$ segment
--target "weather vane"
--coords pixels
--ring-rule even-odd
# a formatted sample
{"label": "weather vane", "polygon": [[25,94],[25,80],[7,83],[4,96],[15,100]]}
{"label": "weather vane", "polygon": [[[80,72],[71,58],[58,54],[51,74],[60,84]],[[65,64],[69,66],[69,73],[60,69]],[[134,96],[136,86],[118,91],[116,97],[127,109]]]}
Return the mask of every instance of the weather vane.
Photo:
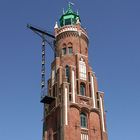
{"label": "weather vane", "polygon": [[73,7],[74,3],[70,2],[69,2],[69,6],[70,8],[72,4]]}

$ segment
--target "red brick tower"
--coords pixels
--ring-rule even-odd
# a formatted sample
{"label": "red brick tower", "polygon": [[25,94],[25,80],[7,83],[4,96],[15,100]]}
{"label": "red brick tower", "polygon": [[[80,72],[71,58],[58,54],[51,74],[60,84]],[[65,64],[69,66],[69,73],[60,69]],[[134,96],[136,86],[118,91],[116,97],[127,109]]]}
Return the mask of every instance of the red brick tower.
{"label": "red brick tower", "polygon": [[69,4],[68,11],[64,12],[60,19],[60,25],[55,24],[55,40],[56,56],[54,60],[51,65],[51,76],[48,82],[47,95],[46,92],[41,101],[44,105],[44,112],[43,135],[43,140],[108,140],[107,135],[105,115],[104,106],[104,93],[98,90],[97,80],[94,73],[92,69],[88,63],[88,36],[86,31],[81,27],[79,15],[73,12]]}

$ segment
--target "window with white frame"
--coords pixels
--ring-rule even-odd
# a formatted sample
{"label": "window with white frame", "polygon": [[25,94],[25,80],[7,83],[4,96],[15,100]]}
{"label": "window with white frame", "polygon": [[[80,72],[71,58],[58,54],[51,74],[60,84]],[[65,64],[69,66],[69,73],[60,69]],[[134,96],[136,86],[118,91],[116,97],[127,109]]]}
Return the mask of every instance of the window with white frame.
{"label": "window with white frame", "polygon": [[68,47],[68,54],[72,54],[73,50],[72,51],[72,47]]}
{"label": "window with white frame", "polygon": [[81,132],[81,140],[88,140],[88,133],[86,132],[85,131],[87,128],[87,115],[83,112],[81,113],[80,114],[80,120],[81,128],[85,130],[83,131],[85,132]]}
{"label": "window with white frame", "polygon": [[80,75],[80,79],[85,80],[86,80],[86,65],[84,61],[83,60],[82,58],[79,62],[79,69]]}
{"label": "window with white frame", "polygon": [[81,113],[80,116],[80,120],[81,128],[87,128],[87,115],[85,113]]}
{"label": "window with white frame", "polygon": [[84,83],[80,83],[80,95],[85,96],[86,92],[85,84]]}
{"label": "window with white frame", "polygon": [[62,47],[62,55],[66,55],[67,51],[65,42]]}
{"label": "window with white frame", "polygon": [[73,49],[72,46],[73,46],[71,42],[70,42],[67,44],[68,48],[68,54],[72,54],[73,53]]}
{"label": "window with white frame", "polygon": [[66,48],[62,48],[62,55],[66,55]]}

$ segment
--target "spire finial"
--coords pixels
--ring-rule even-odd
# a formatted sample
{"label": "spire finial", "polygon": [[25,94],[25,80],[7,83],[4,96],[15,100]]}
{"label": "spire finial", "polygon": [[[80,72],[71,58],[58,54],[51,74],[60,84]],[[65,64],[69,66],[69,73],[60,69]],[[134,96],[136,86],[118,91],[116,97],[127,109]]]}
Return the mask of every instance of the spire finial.
{"label": "spire finial", "polygon": [[58,26],[57,20],[54,27],[55,30],[56,28],[57,30]]}
{"label": "spire finial", "polygon": [[76,20],[76,24],[81,24],[80,21],[79,17],[77,17]]}
{"label": "spire finial", "polygon": [[69,1],[68,8],[71,9],[71,4],[73,7],[74,3],[70,2]]}
{"label": "spire finial", "polygon": [[63,14],[65,14],[64,7],[63,9]]}
{"label": "spire finial", "polygon": [[77,15],[79,15],[79,12],[77,8]]}

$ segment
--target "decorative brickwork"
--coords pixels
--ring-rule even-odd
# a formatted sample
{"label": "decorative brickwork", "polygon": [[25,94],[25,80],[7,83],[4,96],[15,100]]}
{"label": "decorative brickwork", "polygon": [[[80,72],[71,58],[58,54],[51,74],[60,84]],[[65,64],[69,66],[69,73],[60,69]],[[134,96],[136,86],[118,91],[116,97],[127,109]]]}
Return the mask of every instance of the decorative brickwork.
{"label": "decorative brickwork", "polygon": [[[75,23],[77,24],[66,25],[63,23],[64,17],[72,13],[66,13],[68,14],[61,17],[61,23],[62,27],[55,26],[55,44],[56,56],[51,66],[51,75],[48,81],[48,85],[46,103],[44,103],[44,112],[43,135],[43,140],[108,140],[107,135],[107,131],[106,127],[104,105],[103,92],[99,92],[96,77],[94,73],[89,65],[88,60],[88,36],[86,31],[80,26],[80,21]],[[67,16],[67,23],[71,23]],[[72,18],[74,14],[70,16]],[[80,17],[76,15],[75,17]]]}

